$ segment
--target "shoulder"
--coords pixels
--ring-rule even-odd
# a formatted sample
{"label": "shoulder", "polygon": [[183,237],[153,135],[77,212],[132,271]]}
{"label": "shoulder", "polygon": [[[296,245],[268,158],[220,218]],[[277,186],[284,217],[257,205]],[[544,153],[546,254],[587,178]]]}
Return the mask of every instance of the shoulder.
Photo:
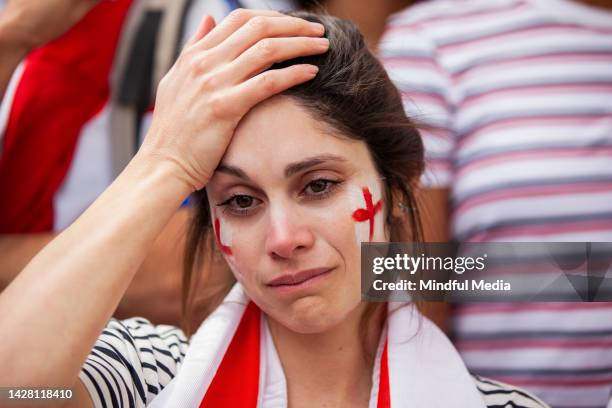
{"label": "shoulder", "polygon": [[189,344],[184,333],[177,327],[165,325],[155,325],[142,317],[124,320],[111,319],[98,338],[82,368],[79,377],[87,389],[96,407],[101,406],[144,406],[154,398],[177,374],[185,356]]}
{"label": "shoulder", "polygon": [[[381,47],[387,43],[395,41],[410,49],[412,42],[421,43],[428,43],[430,47],[437,48],[475,37],[485,37],[496,31],[499,24],[506,25],[516,24],[512,21],[525,13],[514,13],[526,0],[440,0],[421,2],[407,8],[393,15],[387,20],[385,33],[381,41]],[[530,8],[526,6],[522,8]]]}
{"label": "shoulder", "polygon": [[181,329],[175,326],[167,325],[155,325],[145,318],[139,317],[136,317],[124,320],[110,319],[102,335],[108,334],[110,335],[119,333],[124,337],[130,337],[136,340],[145,340],[154,341],[159,340],[167,344],[188,344],[187,338]]}
{"label": "shoulder", "polygon": [[448,41],[464,36],[465,29],[471,33],[474,29],[476,19],[480,22],[488,20],[490,14],[494,15],[513,7],[522,0],[500,0],[493,2],[489,0],[440,0],[436,1],[428,1],[415,4],[393,15],[387,20],[384,34],[379,45],[382,58],[398,57],[431,58],[437,55],[439,47],[444,45]]}
{"label": "shoulder", "polygon": [[502,407],[511,406],[515,408],[548,408],[548,405],[528,392],[516,387],[510,385],[485,378],[475,375],[471,375],[479,392],[480,392],[487,407],[491,408],[496,407]]}
{"label": "shoulder", "polygon": [[493,2],[489,0],[431,0],[414,4],[397,13],[393,14],[388,21],[389,25],[399,24],[406,25],[411,25],[447,23],[452,23],[459,19],[467,18],[472,19],[483,13],[494,12],[508,9],[510,7],[515,7],[519,4],[524,3],[524,0],[498,0]]}

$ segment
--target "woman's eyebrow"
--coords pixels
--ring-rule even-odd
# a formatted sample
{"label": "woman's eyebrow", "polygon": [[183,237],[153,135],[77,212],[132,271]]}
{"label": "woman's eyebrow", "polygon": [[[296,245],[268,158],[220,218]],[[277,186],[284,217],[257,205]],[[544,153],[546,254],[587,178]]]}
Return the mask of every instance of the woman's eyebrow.
{"label": "woman's eyebrow", "polygon": [[[295,163],[288,164],[285,168],[284,175],[288,178],[298,173],[308,169],[314,166],[328,162],[345,162],[348,160],[342,156],[331,154],[323,154],[310,157]],[[238,177],[247,181],[252,181],[246,173],[245,171],[236,166],[224,164],[219,164],[215,171],[224,173]]]}
{"label": "woman's eyebrow", "polygon": [[247,181],[251,181],[250,177],[241,169],[238,167],[230,165],[219,164],[217,168],[216,167],[215,172],[221,172],[241,178]]}
{"label": "woman's eyebrow", "polygon": [[292,163],[286,166],[284,173],[286,178],[290,177],[295,174],[303,171],[311,167],[324,163],[332,161],[339,162],[345,162],[348,160],[341,156],[336,155],[332,154],[323,154],[307,158],[298,162]]}

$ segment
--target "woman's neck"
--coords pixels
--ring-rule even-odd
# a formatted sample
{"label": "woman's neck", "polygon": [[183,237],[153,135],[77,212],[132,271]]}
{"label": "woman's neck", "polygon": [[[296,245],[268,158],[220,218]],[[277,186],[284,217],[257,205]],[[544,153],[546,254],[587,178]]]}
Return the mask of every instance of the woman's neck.
{"label": "woman's neck", "polygon": [[369,325],[368,338],[365,342],[359,335],[360,322],[365,309],[365,304],[360,304],[341,324],[323,333],[311,334],[302,334],[294,332],[269,318],[270,329],[287,381],[289,406],[293,408],[317,406],[367,406],[369,399],[372,383],[371,379],[374,360],[382,327],[383,312],[385,308],[379,307],[372,318],[373,322]]}

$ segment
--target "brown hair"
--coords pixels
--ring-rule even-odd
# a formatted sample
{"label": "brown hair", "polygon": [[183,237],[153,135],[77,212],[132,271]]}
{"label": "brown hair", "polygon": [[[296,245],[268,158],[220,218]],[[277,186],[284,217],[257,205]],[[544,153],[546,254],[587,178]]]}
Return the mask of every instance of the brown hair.
{"label": "brown hair", "polygon": [[[353,23],[333,17],[305,12],[294,12],[288,14],[324,24],[326,31],[325,35],[330,41],[329,51],[322,55],[298,58],[274,65],[271,70],[298,63],[314,64],[320,68],[315,79],[285,91],[281,94],[292,99],[319,120],[335,129],[339,134],[365,142],[378,172],[385,182],[385,201],[388,216],[386,222],[391,234],[391,241],[422,241],[422,231],[417,204],[413,190],[424,167],[422,140],[414,124],[409,120],[404,112],[400,95],[381,64],[366,46],[362,35]],[[188,335],[220,302],[235,281],[215,246],[206,191],[202,189],[194,194],[194,213],[187,241],[183,281],[183,326]],[[372,303],[367,307],[362,323],[362,331],[366,332],[371,319],[383,304]],[[392,206],[401,204],[406,217],[395,218]],[[206,282],[206,289],[199,289],[200,282]],[[207,278],[202,279],[203,272]]]}

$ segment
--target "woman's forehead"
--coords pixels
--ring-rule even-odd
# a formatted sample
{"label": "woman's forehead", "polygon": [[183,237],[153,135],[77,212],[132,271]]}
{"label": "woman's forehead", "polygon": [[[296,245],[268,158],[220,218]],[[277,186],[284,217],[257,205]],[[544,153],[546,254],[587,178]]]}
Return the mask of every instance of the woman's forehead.
{"label": "woman's forehead", "polygon": [[347,166],[361,166],[365,171],[369,168],[374,169],[365,142],[335,134],[331,128],[317,119],[312,114],[288,97],[273,97],[252,109],[243,119],[238,126],[222,161],[223,165],[239,167],[247,171],[285,173],[287,166],[312,158],[323,156],[335,156]]}

